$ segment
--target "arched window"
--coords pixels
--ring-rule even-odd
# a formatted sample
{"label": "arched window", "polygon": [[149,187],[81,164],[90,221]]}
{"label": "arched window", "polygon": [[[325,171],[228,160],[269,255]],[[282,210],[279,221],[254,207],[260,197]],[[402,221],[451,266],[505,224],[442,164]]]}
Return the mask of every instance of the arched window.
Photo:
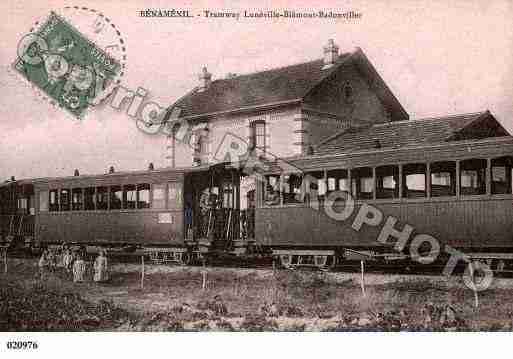
{"label": "arched window", "polygon": [[266,124],[264,120],[259,120],[251,123],[250,130],[251,128],[250,141],[250,148],[255,149],[253,148],[257,148],[265,150],[266,146]]}

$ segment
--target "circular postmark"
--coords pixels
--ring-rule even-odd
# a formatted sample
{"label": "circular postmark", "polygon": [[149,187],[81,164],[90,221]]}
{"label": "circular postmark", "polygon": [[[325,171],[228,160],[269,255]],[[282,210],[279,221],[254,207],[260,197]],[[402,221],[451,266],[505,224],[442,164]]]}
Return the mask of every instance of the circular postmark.
{"label": "circular postmark", "polygon": [[127,56],[126,51],[126,43],[119,30],[112,20],[100,11],[86,7],[68,6],[57,12],[53,10],[44,21],[37,21],[27,34],[19,41],[16,60],[12,67],[20,74],[35,88],[40,96],[55,106],[63,108],[77,118],[82,118],[89,108],[102,102],[120,83],[125,72]]}

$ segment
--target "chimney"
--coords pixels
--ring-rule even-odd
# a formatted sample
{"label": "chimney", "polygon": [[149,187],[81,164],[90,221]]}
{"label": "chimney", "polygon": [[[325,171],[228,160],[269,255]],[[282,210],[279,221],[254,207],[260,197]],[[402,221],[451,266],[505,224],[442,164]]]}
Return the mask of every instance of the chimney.
{"label": "chimney", "polygon": [[109,170],[109,174],[111,174],[115,172],[114,166],[110,166]]}
{"label": "chimney", "polygon": [[150,161],[148,168],[149,171],[153,171],[154,169],[154,164],[151,162]]}
{"label": "chimney", "polygon": [[198,92],[202,92],[206,90],[209,86],[211,82],[211,80],[212,74],[208,72],[206,67],[203,67],[202,72],[199,76],[200,83],[198,88]]}
{"label": "chimney", "polygon": [[74,176],[80,176],[79,171],[80,170],[76,169],[74,171]]}
{"label": "chimney", "polygon": [[335,64],[338,58],[338,55],[339,47],[335,44],[333,39],[329,39],[327,45],[323,48],[324,52],[324,58],[322,70],[330,68]]}

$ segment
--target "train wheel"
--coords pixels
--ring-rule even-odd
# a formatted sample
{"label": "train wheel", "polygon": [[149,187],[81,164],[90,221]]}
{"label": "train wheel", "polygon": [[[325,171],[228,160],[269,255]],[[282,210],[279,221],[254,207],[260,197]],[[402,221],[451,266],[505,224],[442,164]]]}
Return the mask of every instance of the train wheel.
{"label": "train wheel", "polygon": [[328,256],[326,255],[315,255],[314,258],[314,262],[317,267],[321,268],[326,266],[328,260]]}
{"label": "train wheel", "polygon": [[505,261],[503,260],[499,260],[497,264],[497,272],[503,272],[505,268]]}
{"label": "train wheel", "polygon": [[184,265],[189,265],[191,263],[191,259],[192,259],[190,254],[186,252],[184,253],[182,253],[182,259],[181,264]]}

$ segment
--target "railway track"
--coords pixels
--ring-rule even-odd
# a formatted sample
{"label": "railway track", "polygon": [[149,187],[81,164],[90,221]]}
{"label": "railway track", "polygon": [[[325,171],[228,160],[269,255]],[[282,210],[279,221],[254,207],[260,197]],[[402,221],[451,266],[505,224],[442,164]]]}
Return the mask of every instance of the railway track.
{"label": "railway track", "polygon": [[[348,261],[330,267],[322,268],[309,265],[286,268],[280,265],[269,256],[257,256],[241,258],[233,256],[225,256],[223,257],[213,257],[204,262],[200,261],[195,261],[189,264],[179,263],[175,261],[149,261],[149,264],[167,266],[196,267],[204,266],[207,268],[222,268],[259,269],[264,270],[275,269],[296,271],[346,273],[360,273],[362,268],[360,261]],[[364,272],[368,274],[395,275],[423,275],[436,277],[443,275],[445,264],[440,264],[422,265],[412,262],[400,263],[375,261],[364,261]],[[137,264],[141,263],[141,254],[119,253],[114,252],[109,255],[111,264]],[[10,250],[7,257],[11,258],[33,260],[38,258],[37,254],[32,253],[22,250]],[[507,270],[500,272],[494,272],[495,276],[501,278],[513,278],[513,270]],[[451,275],[458,276],[462,275],[466,267],[462,265],[458,265]],[[94,254],[90,254],[88,260],[94,260]]]}

